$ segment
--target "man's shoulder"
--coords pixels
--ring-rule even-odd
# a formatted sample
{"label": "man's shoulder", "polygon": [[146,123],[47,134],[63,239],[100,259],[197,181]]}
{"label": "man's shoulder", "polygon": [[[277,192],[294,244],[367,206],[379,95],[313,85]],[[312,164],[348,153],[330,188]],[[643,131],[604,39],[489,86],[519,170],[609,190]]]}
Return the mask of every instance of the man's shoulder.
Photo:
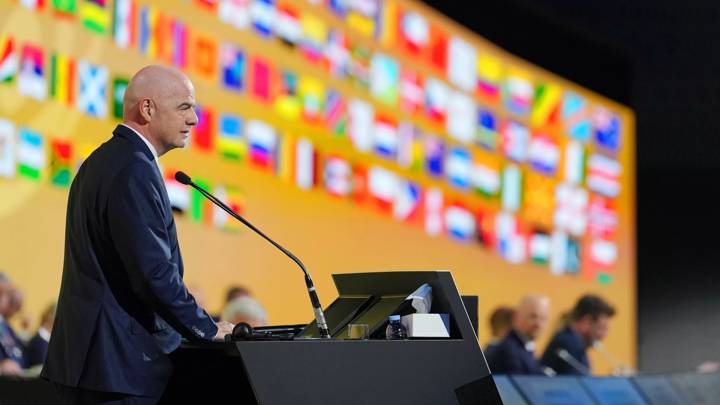
{"label": "man's shoulder", "polygon": [[130,141],[121,136],[114,135],[108,140],[99,146],[88,158],[86,162],[86,170],[104,173],[145,173],[149,170],[153,170],[154,163],[140,150]]}

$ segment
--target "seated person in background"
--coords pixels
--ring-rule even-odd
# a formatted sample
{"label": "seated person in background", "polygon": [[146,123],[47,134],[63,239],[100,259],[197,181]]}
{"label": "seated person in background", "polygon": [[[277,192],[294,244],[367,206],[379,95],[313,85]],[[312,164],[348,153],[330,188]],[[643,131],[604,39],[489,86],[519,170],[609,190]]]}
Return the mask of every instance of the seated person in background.
{"label": "seated person in background", "polygon": [[17,337],[23,344],[27,344],[32,336],[30,330],[32,320],[30,316],[22,313],[22,311],[24,300],[24,294],[17,288],[12,286],[10,293],[10,303],[5,318],[8,323],[14,322],[16,327],[14,331]]}
{"label": "seated person in background", "polygon": [[231,322],[236,325],[242,322],[249,324],[252,327],[267,325],[267,315],[263,307],[253,298],[247,295],[246,295],[234,299],[227,303],[222,313],[221,320]]}
{"label": "seated person in background", "polygon": [[540,364],[534,355],[535,347],[535,341],[544,329],[548,320],[550,304],[549,300],[546,296],[538,294],[531,294],[523,297],[513,316],[512,329],[507,335],[486,358],[492,373],[507,374],[543,374],[544,372]]}
{"label": "seated person in background", "polygon": [[604,339],[608,331],[609,319],[615,315],[615,309],[603,299],[596,295],[588,294],[581,297],[577,302],[570,314],[570,322],[567,326],[555,334],[545,350],[541,360],[544,365],[551,368],[558,374],[589,374],[590,366],[587,354],[587,348],[591,346],[596,342]]}
{"label": "seated person in background", "polygon": [[492,336],[486,347],[485,352],[486,358],[492,352],[512,328],[512,319],[514,311],[512,308],[505,306],[499,306],[492,313],[489,320],[489,324]]}
{"label": "seated person in background", "polygon": [[238,285],[234,285],[229,287],[226,293],[226,298],[225,302],[226,304],[232,301],[233,299],[245,296],[253,296],[250,292],[246,287]]}
{"label": "seated person in background", "polygon": [[25,366],[25,361],[22,344],[10,326],[5,317],[9,312],[11,306],[12,292],[12,286],[8,277],[2,272],[0,272],[0,375],[15,375],[20,374]]}
{"label": "seated person in background", "polygon": [[32,367],[37,365],[44,364],[47,352],[48,345],[55,317],[56,308],[56,304],[54,303],[45,309],[42,315],[40,327],[34,337],[29,342],[25,353],[28,366]]}

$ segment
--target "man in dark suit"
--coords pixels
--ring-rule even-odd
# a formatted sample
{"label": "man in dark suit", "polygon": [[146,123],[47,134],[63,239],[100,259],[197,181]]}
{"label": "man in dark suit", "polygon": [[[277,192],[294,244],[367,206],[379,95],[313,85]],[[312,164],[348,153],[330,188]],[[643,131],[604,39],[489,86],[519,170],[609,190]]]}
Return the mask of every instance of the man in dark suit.
{"label": "man in dark suit", "polygon": [[28,367],[32,367],[44,364],[47,353],[47,349],[51,334],[56,312],[56,305],[54,302],[44,310],[41,319],[41,323],[37,332],[29,341],[25,352],[25,356]]}
{"label": "man in dark suit", "polygon": [[542,295],[533,294],[524,296],[513,315],[512,328],[505,337],[488,355],[486,359],[492,373],[501,374],[544,374],[542,367],[535,357],[535,341],[545,327],[549,314],[550,303],[548,298]]}
{"label": "man in dark suit", "polygon": [[192,126],[197,124],[194,89],[189,79],[177,70],[160,66],[149,66],[142,69],[131,79],[124,96],[123,123],[116,128],[111,139],[104,143],[85,160],[73,182],[69,194],[66,227],[65,258],[56,318],[48,349],[47,359],[41,375],[55,384],[59,394],[65,403],[103,403],[134,404],[157,403],[173,371],[168,354],[180,345],[181,336],[191,340],[220,340],[233,329],[228,322],[215,323],[188,292],[183,280],[183,265],[170,204],[156,157],[187,144]]}
{"label": "man in dark suit", "polygon": [[541,362],[546,366],[551,368],[558,374],[570,374],[581,375],[590,373],[590,364],[587,353],[587,348],[600,341],[607,335],[610,318],[614,316],[615,309],[603,299],[596,295],[588,294],[581,297],[577,302],[570,315],[570,320],[569,324],[556,333],[544,351]]}
{"label": "man in dark suit", "polygon": [[24,348],[21,342],[5,318],[11,305],[12,291],[12,286],[9,279],[4,273],[0,272],[0,375],[16,375],[21,373],[26,364],[24,354]]}

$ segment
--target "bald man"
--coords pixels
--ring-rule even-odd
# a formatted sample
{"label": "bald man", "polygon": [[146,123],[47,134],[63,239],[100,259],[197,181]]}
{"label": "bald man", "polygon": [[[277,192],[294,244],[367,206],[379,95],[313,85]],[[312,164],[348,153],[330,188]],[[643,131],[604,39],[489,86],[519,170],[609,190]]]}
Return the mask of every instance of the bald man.
{"label": "bald man", "polygon": [[513,315],[512,324],[512,329],[487,357],[488,365],[493,373],[502,374],[544,374],[543,369],[535,355],[535,342],[547,325],[550,308],[550,301],[546,296],[538,294],[531,294],[523,297]]}
{"label": "bald man", "polygon": [[137,72],[128,85],[124,98],[123,122],[115,128],[112,137],[92,153],[81,166],[71,186],[68,202],[63,273],[55,321],[42,376],[54,383],[63,402],[67,404],[101,403],[106,404],[153,404],[159,400],[171,375],[172,367],[168,355],[180,345],[181,337],[197,341],[221,340],[234,326],[226,322],[215,323],[188,291],[183,281],[183,265],[169,200],[156,159],[174,148],[185,147],[191,128],[197,124],[194,88],[189,79],[177,70],[159,66],[148,66]]}

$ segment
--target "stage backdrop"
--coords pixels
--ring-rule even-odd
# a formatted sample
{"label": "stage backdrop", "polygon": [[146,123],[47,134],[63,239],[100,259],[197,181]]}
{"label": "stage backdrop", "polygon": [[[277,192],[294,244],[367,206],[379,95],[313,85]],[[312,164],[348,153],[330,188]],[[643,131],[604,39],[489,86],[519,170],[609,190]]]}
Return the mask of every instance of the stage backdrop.
{"label": "stage backdrop", "polygon": [[[311,270],[324,305],[336,297],[330,274],[345,272],[432,269],[451,269],[461,293],[480,296],[481,342],[487,341],[486,317],[496,305],[515,303],[523,293],[544,292],[552,298],[553,318],[569,308],[581,293],[598,292],[619,308],[606,345],[624,362],[636,363],[634,123],[632,111],[529,64],[473,34],[418,2],[401,1],[101,0],[0,0],[0,265],[27,294],[26,312],[35,315],[57,296],[63,261],[64,225],[68,188],[83,159],[110,135],[121,116],[121,100],[128,78],[142,66],[154,63],[174,65],[186,71],[195,83],[200,120],[188,147],[160,158],[176,217],[189,286],[205,295],[210,310],[219,311],[225,287],[237,283],[248,286],[267,308],[272,324],[307,322],[313,318],[300,270],[279,252],[173,180],[174,171],[182,169],[299,256]],[[610,364],[593,353],[596,370],[607,371]]]}

